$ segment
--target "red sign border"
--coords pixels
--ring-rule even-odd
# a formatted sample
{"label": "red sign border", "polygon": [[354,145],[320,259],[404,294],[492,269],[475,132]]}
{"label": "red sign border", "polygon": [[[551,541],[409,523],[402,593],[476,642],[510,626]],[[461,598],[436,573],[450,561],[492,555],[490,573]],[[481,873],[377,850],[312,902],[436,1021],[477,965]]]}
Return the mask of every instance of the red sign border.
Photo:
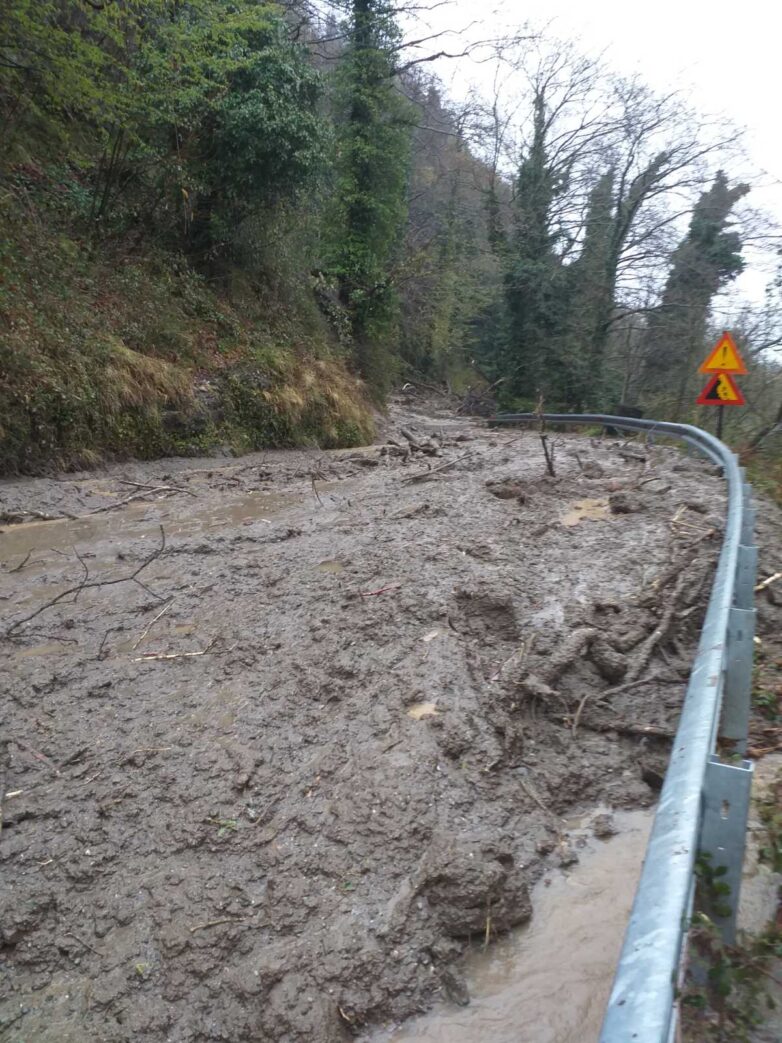
{"label": "red sign border", "polygon": [[[745,361],[732,335],[729,331],[724,331],[711,351],[697,371],[702,374],[723,372],[734,375],[746,375],[748,372]],[[725,339],[727,339],[741,368],[734,370],[728,370],[718,367],[711,367],[710,363]]]}
{"label": "red sign border", "polygon": [[[710,406],[741,406],[746,405],[746,401],[741,390],[734,381],[731,374],[727,372],[721,371],[713,374],[701,392],[696,402],[697,405]],[[721,378],[727,379],[737,397],[736,401],[719,401],[707,400],[706,397],[720,379]]]}

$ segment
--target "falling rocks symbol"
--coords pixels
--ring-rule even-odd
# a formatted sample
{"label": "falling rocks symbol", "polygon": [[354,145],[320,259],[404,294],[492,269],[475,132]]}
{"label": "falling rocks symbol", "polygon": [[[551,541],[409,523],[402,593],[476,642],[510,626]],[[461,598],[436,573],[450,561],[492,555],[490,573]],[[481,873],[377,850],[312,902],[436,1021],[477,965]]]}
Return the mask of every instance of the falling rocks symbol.
{"label": "falling rocks symbol", "polygon": [[725,373],[717,373],[707,383],[697,400],[697,404],[702,405],[731,406],[745,405],[745,398],[729,374]]}

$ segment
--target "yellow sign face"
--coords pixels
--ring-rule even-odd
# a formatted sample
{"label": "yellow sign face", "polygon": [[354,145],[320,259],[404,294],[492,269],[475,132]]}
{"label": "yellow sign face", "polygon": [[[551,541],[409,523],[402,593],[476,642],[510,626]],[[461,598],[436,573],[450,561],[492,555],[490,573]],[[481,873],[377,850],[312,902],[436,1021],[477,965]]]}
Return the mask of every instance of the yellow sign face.
{"label": "yellow sign face", "polygon": [[731,334],[726,330],[712,351],[699,369],[700,373],[720,372],[742,374],[747,374],[746,365]]}

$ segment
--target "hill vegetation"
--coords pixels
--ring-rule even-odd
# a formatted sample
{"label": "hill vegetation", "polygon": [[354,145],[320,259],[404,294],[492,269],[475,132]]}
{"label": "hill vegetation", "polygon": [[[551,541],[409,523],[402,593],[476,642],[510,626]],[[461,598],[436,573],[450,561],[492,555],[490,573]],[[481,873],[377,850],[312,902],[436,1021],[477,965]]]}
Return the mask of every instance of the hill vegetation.
{"label": "hill vegetation", "polygon": [[[744,268],[746,251],[770,232],[745,203],[750,186],[725,174],[740,145],[734,131],[699,118],[678,95],[658,97],[639,81],[618,79],[568,46],[521,29],[515,39],[474,45],[495,69],[493,96],[451,100],[427,71],[441,52],[439,35],[406,37],[413,12],[382,0],[273,4],[251,0],[17,0],[0,12],[0,222],[0,472],[89,464],[107,455],[142,455],[303,444],[350,445],[371,439],[373,411],[400,378],[445,383],[455,390],[493,385],[501,406],[607,409],[632,402],[672,419],[690,418],[697,385],[696,362],[713,335],[712,304]],[[751,404],[727,429],[737,441],[766,443],[779,426],[782,379],[772,349],[780,342],[780,280],[763,305],[736,315],[733,327],[754,366],[744,386]]]}

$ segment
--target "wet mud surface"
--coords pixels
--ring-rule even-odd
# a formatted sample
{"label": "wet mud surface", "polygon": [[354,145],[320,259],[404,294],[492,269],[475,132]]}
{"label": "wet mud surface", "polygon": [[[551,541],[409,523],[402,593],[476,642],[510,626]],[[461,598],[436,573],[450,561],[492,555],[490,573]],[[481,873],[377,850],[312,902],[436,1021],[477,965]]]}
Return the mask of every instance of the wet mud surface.
{"label": "wet mud surface", "polygon": [[723,485],[712,469],[671,449],[577,436],[556,436],[556,478],[547,478],[536,433],[486,430],[464,419],[411,414],[396,408],[383,445],[351,452],[274,452],[236,460],[171,460],[119,466],[97,473],[1,484],[3,741],[0,923],[4,980],[0,1030],[13,1041],[339,1041],[421,1012],[442,996],[467,998],[458,960],[475,939],[493,939],[535,916],[532,887],[545,872],[579,859],[567,816],[602,805],[618,809],[651,805],[666,762],[722,530]]}
{"label": "wet mud surface", "polygon": [[579,863],[546,872],[531,892],[535,914],[529,923],[486,947],[481,940],[475,941],[462,964],[472,993],[469,1005],[463,1007],[452,999],[437,1004],[434,1010],[410,1021],[396,1031],[375,1033],[365,1043],[474,1043],[478,1039],[497,1043],[591,1043],[598,1039],[655,809],[611,812],[610,821],[616,835],[601,834],[607,822],[605,811],[565,822],[579,855]]}

